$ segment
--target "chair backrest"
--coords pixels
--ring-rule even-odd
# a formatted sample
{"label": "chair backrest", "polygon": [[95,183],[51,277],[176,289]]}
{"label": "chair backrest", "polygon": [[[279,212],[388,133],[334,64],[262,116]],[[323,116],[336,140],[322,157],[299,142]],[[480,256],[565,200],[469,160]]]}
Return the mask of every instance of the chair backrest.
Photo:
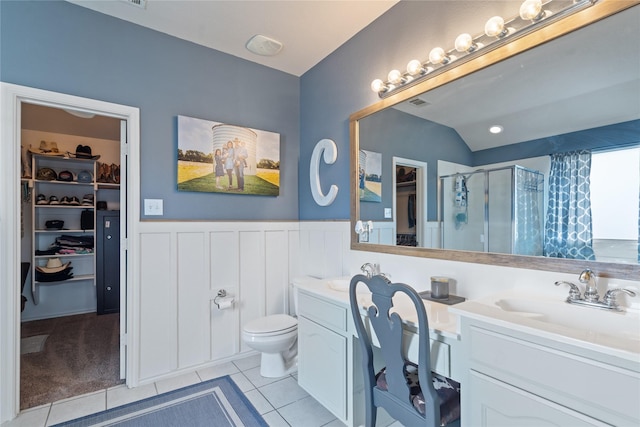
{"label": "chair backrest", "polygon": [[[414,289],[403,283],[391,283],[383,276],[378,275],[370,278],[363,275],[356,275],[351,279],[349,292],[351,311],[361,347],[367,409],[367,425],[375,424],[375,407],[383,407],[393,417],[406,425],[415,425],[417,419],[423,420],[420,424],[436,426],[440,425],[440,408],[439,399],[432,383],[428,319],[423,301]],[[403,344],[404,334],[402,317],[396,312],[391,313],[393,306],[393,297],[399,293],[407,295],[415,306],[418,322],[418,332],[421,336],[419,340],[418,375],[425,401],[426,419],[416,411],[411,400],[411,391],[406,379],[405,372],[407,361]],[[388,391],[381,392],[376,386],[376,374],[374,367],[372,338],[367,331],[361,313],[363,308],[357,297],[368,294],[357,293],[356,288],[360,282],[371,291],[371,305],[366,308],[366,315],[379,342],[380,352],[386,368],[385,374]],[[369,421],[370,411],[374,422]]]}

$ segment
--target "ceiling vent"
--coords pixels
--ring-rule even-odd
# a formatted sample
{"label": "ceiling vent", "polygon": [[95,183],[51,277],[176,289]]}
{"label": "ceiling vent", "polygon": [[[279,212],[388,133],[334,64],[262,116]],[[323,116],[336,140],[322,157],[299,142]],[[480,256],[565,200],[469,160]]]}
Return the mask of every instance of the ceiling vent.
{"label": "ceiling vent", "polygon": [[139,7],[139,8],[146,9],[146,6],[147,0],[120,0],[120,1]]}
{"label": "ceiling vent", "polygon": [[258,34],[252,37],[246,44],[246,48],[253,53],[263,56],[273,56],[279,53],[283,47],[282,43],[276,40],[269,37]]}
{"label": "ceiling vent", "polygon": [[429,103],[418,97],[417,97],[407,101],[411,104],[417,107],[426,106],[424,105],[429,105]]}

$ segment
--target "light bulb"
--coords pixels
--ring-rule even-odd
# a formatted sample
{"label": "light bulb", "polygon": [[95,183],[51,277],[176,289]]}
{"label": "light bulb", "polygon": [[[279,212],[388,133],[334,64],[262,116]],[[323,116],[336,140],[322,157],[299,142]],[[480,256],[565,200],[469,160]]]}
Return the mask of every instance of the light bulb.
{"label": "light bulb", "polygon": [[388,81],[393,84],[395,85],[406,82],[405,81],[402,74],[399,70],[391,70],[388,75]]}
{"label": "light bulb", "polygon": [[484,46],[480,43],[475,43],[471,35],[467,33],[463,33],[458,36],[455,41],[455,49],[459,52],[466,52],[471,53]]}
{"label": "light bulb", "polygon": [[508,32],[504,28],[504,19],[499,16],[494,16],[487,21],[485,25],[485,34],[490,37],[504,37]]}
{"label": "light bulb", "polygon": [[437,64],[442,63],[446,55],[443,48],[437,47],[431,50],[429,54],[429,61],[434,64]]}
{"label": "light bulb", "polygon": [[455,41],[455,49],[459,52],[463,52],[467,51],[471,48],[473,44],[473,40],[470,34],[466,33],[463,33],[458,36]]}
{"label": "light bulb", "polygon": [[371,85],[371,89],[375,92],[377,93],[384,92],[387,90],[385,83],[380,79],[376,79],[372,81]]}
{"label": "light bulb", "polygon": [[419,60],[414,59],[409,62],[406,69],[408,74],[413,75],[423,73],[424,68]]}
{"label": "light bulb", "polygon": [[525,0],[522,4],[519,11],[520,17],[524,20],[528,20],[537,21],[543,18],[545,14],[542,10],[542,0]]}
{"label": "light bulb", "polygon": [[503,127],[499,125],[494,125],[489,128],[489,132],[493,134],[498,134],[502,132],[503,131]]}
{"label": "light bulb", "polygon": [[441,47],[436,47],[430,51],[429,56],[429,61],[433,64],[438,64],[442,63],[444,65],[450,62],[456,58],[448,55]]}

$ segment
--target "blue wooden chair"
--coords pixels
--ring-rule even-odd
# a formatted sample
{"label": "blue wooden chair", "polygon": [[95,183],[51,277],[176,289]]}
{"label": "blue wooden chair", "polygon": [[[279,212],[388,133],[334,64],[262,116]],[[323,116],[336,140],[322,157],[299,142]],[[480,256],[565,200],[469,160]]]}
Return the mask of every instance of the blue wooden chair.
{"label": "blue wooden chair", "polygon": [[[423,301],[414,289],[402,283],[390,283],[384,276],[378,275],[369,278],[363,275],[356,275],[351,279],[349,291],[351,310],[362,351],[366,408],[366,427],[375,427],[377,415],[377,408],[382,407],[394,418],[406,426],[439,426],[460,424],[460,384],[430,371],[431,364],[428,320]],[[392,299],[396,293],[404,293],[412,300],[415,306],[418,320],[419,346],[418,365],[411,363],[403,353],[403,322],[398,313],[390,313],[393,303]],[[380,350],[385,366],[378,374],[374,371],[373,348],[372,341],[363,321],[357,299],[356,288],[359,283],[366,285],[371,292],[372,304],[366,311],[371,326],[380,344]]]}

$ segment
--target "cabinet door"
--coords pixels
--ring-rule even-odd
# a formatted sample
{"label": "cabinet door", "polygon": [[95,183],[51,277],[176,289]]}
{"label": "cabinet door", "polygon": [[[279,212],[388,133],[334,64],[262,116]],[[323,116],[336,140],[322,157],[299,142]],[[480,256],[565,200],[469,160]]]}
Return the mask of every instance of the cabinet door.
{"label": "cabinet door", "polygon": [[335,415],[342,420],[346,419],[347,398],[346,394],[347,384],[347,338],[329,330],[304,317],[300,317],[298,325],[298,379],[299,385]]}
{"label": "cabinet door", "polygon": [[549,401],[472,370],[469,376],[469,384],[464,384],[471,392],[468,396],[470,410],[464,413],[461,419],[463,426],[502,427],[561,427],[604,426],[609,425]]}

